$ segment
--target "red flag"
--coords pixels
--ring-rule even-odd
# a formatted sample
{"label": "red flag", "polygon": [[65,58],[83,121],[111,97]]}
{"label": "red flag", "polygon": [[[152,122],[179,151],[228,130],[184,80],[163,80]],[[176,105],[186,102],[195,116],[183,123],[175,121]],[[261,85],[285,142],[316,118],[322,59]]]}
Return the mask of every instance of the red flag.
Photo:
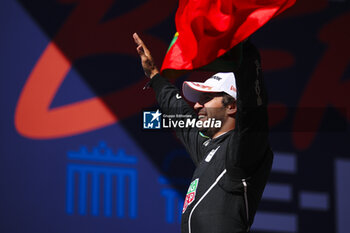
{"label": "red flag", "polygon": [[227,52],[242,41],[247,38],[271,19],[294,4],[296,0],[179,0],[179,7],[177,11],[175,20],[177,31],[166,55],[164,59],[161,71],[165,71],[169,69],[176,70],[191,70],[200,68],[207,65]]}

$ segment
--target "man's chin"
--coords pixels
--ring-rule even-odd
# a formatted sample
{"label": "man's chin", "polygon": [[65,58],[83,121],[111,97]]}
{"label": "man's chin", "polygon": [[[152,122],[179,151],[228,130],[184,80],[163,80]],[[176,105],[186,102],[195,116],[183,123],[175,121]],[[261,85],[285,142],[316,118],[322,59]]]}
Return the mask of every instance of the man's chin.
{"label": "man's chin", "polygon": [[204,123],[208,118],[206,117],[204,117],[197,120],[200,121]]}
{"label": "man's chin", "polygon": [[200,132],[206,136],[207,136],[211,138],[213,137],[213,135],[219,130],[216,128],[209,128],[201,127],[203,128],[198,128],[199,132]]}

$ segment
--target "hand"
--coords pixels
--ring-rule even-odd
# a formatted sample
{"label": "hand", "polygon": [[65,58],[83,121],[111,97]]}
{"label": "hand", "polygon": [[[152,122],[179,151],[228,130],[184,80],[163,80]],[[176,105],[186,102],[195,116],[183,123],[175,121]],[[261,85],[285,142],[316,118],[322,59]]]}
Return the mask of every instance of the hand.
{"label": "hand", "polygon": [[137,34],[138,33],[134,33],[133,36],[134,40],[137,45],[137,51],[140,56],[141,60],[141,62],[144,72],[147,77],[152,78],[157,74],[160,72],[158,70],[154,63],[154,61],[149,51],[146,46]]}

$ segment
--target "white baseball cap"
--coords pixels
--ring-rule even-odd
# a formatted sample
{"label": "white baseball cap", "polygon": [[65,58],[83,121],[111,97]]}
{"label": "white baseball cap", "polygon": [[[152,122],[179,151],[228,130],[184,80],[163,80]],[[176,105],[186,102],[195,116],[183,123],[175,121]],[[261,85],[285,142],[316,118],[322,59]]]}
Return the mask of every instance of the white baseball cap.
{"label": "white baseball cap", "polygon": [[206,92],[224,92],[236,99],[237,94],[236,87],[236,83],[234,73],[230,72],[220,72],[212,76],[203,83],[199,82],[195,82],[185,81],[183,84],[183,94],[186,99],[192,102],[197,102],[199,99],[201,93]]}

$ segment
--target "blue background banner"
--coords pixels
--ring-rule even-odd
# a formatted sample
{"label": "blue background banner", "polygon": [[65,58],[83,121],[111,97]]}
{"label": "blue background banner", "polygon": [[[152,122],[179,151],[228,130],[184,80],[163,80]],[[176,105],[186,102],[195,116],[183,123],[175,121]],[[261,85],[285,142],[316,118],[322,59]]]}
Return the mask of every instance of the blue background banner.
{"label": "blue background banner", "polygon": [[[177,0],[122,1],[108,0],[2,0],[0,4],[0,44],[1,108],[0,185],[0,232],[9,233],[35,232],[40,233],[55,232],[59,233],[162,232],[180,232],[180,221],[184,198],[194,168],[185,150],[170,130],[143,130],[143,111],[158,111],[152,90],[141,91],[147,80],[144,76],[132,37],[132,32],[138,32],[150,49],[159,67],[175,31],[174,18],[177,6]],[[346,0],[302,0],[254,34],[252,40],[261,51],[263,68],[270,98],[271,143],[275,156],[272,173],[252,228],[252,232],[350,233],[350,153],[349,149],[350,91],[350,2]],[[200,79],[200,74],[195,73],[173,81],[179,88],[184,80]]]}

